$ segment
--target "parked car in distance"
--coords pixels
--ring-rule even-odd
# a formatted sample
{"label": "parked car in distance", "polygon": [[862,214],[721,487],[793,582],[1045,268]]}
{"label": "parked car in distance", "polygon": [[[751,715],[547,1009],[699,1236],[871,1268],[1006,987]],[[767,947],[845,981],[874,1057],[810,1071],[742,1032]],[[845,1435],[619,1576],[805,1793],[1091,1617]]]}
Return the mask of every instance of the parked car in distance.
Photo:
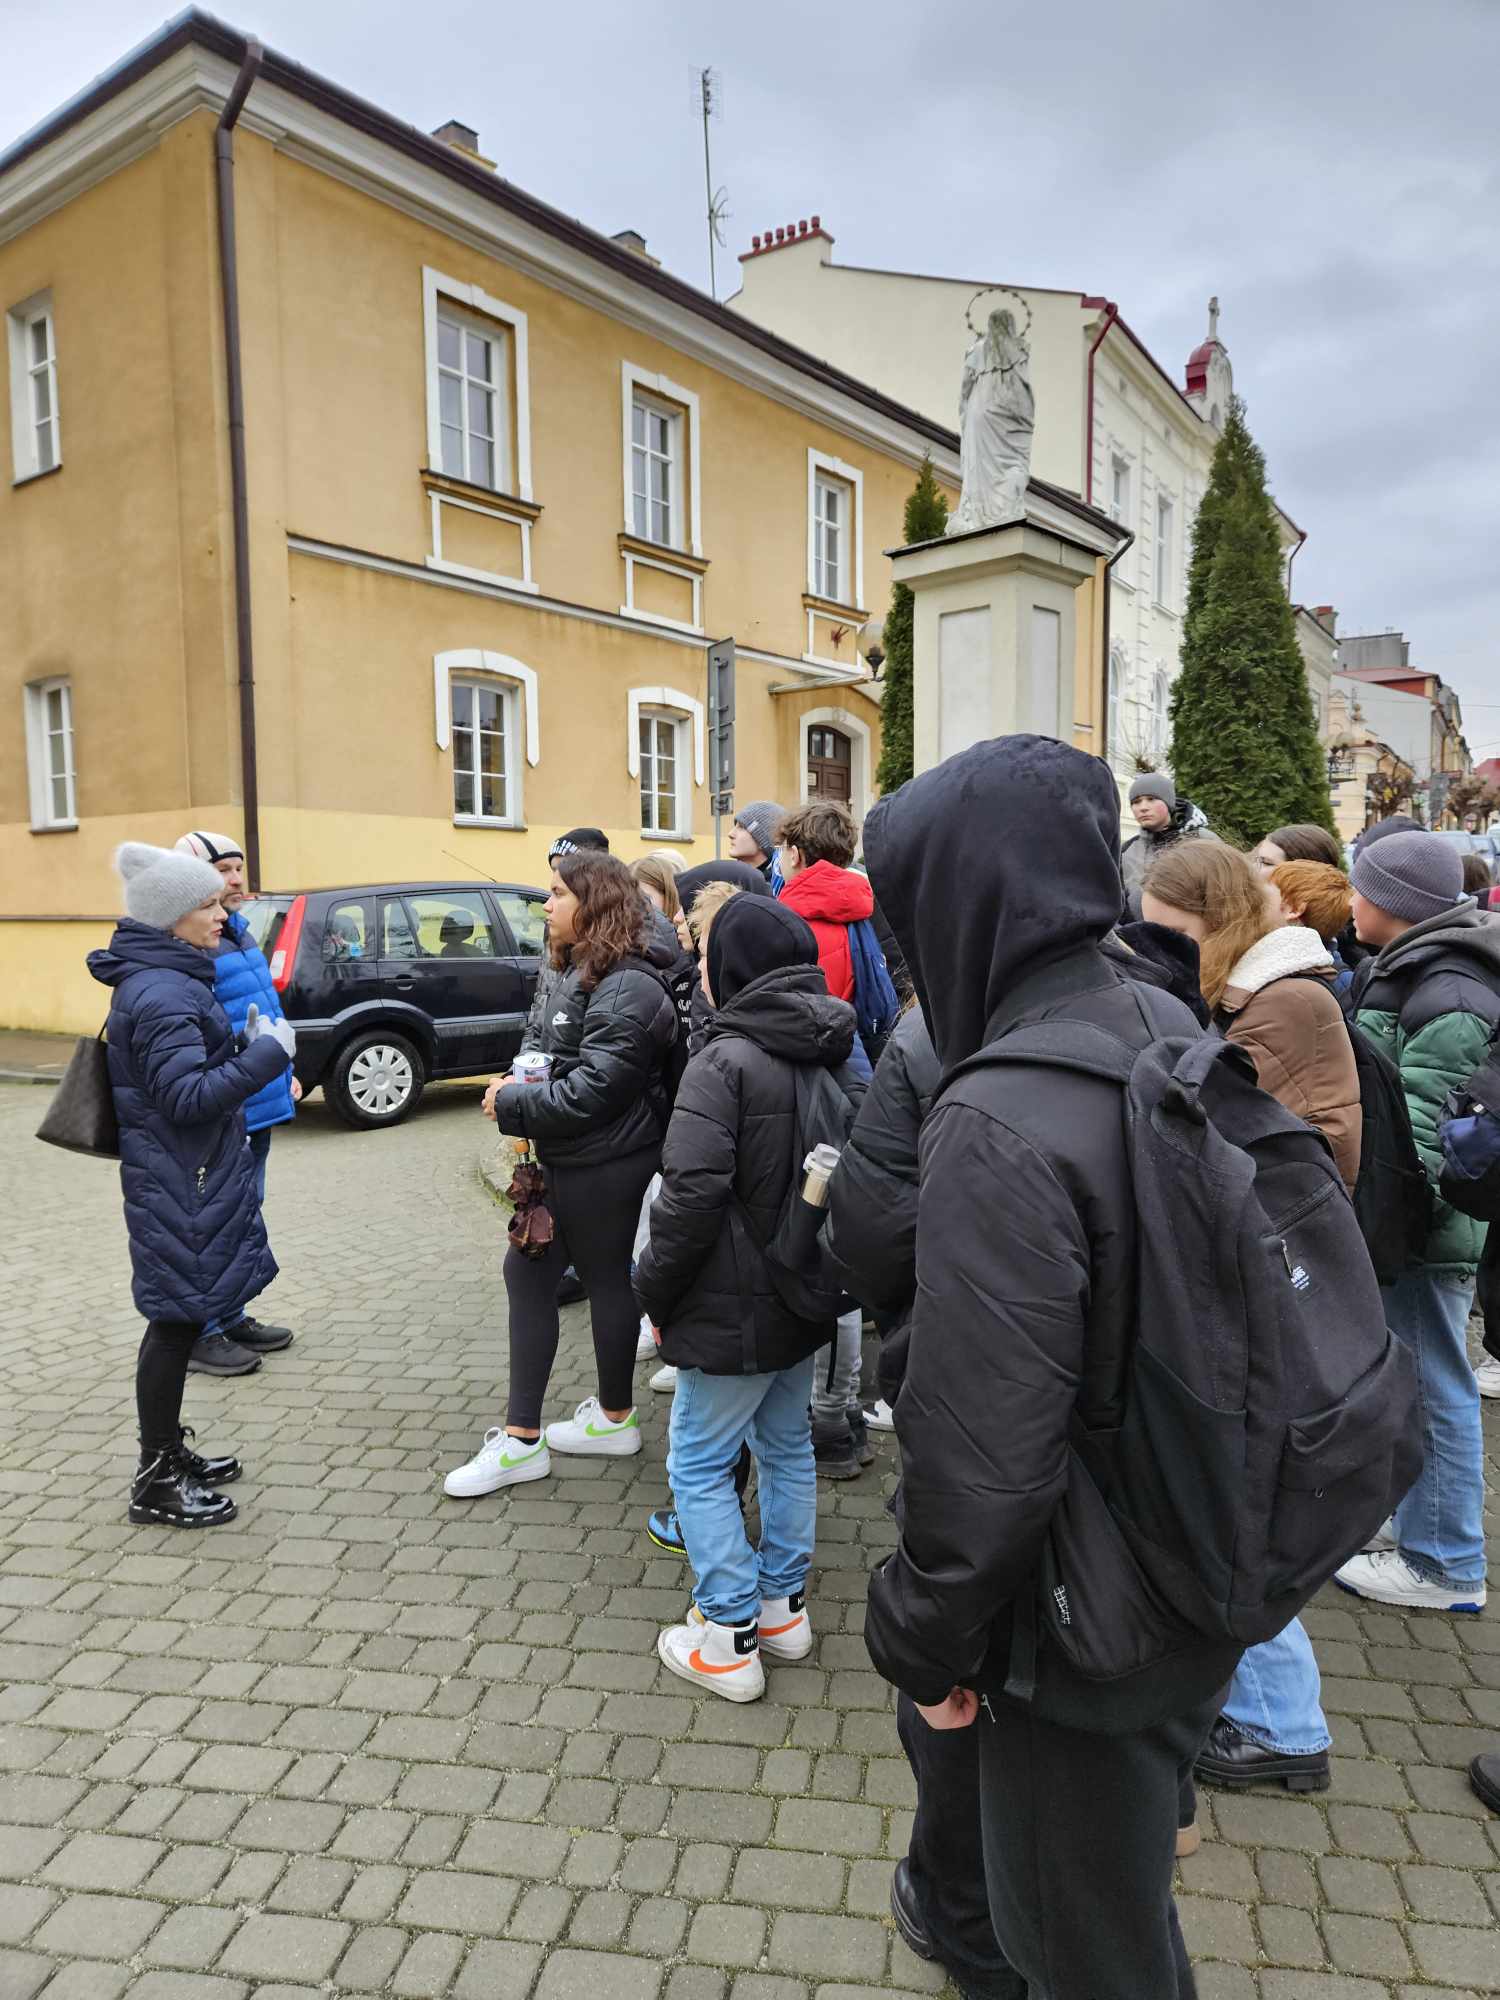
{"label": "parked car in distance", "polygon": [[1500,835],[1493,831],[1476,832],[1465,830],[1446,829],[1438,832],[1437,837],[1456,847],[1461,854],[1478,853],[1493,872],[1500,863]]}
{"label": "parked car in distance", "polygon": [[305,1092],[319,1085],[337,1114],[355,1128],[379,1128],[397,1124],[415,1109],[429,1080],[467,1077],[505,1069],[520,1046],[544,948],[546,890],[517,884],[419,882],[373,884],[300,893],[265,893],[245,905],[243,913],[265,955],[285,1013],[297,1028],[296,1074]]}

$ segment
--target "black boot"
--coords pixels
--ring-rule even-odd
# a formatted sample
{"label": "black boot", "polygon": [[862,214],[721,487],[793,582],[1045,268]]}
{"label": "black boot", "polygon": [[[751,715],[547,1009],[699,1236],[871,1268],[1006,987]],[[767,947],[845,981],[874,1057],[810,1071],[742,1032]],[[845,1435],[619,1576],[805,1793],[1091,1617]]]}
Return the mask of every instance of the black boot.
{"label": "black boot", "polygon": [[219,1525],[235,1519],[237,1510],[233,1502],[223,1495],[209,1491],[199,1481],[179,1451],[170,1449],[154,1452],[144,1452],[132,1485],[128,1519],[137,1525],[166,1525],[192,1528]]}
{"label": "black boot", "polygon": [[1199,1781],[1233,1790],[1259,1784],[1279,1782],[1290,1792],[1327,1791],[1330,1784],[1329,1752],[1298,1753],[1280,1752],[1256,1743],[1240,1733],[1226,1717],[1219,1716],[1193,1766],[1193,1774]]}
{"label": "black boot", "polygon": [[230,1455],[210,1456],[201,1455],[188,1448],[186,1441],[196,1436],[190,1427],[179,1427],[180,1446],[179,1457],[186,1470],[204,1487],[213,1488],[236,1481],[242,1476],[242,1466],[237,1459]]}

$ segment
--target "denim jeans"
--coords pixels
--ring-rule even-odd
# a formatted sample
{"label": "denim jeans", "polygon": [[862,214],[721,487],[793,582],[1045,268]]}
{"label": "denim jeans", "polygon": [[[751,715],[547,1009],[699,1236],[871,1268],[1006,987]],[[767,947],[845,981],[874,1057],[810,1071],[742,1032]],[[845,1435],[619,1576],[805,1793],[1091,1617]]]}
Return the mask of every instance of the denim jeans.
{"label": "denim jeans", "polygon": [[[861,1343],[862,1314],[856,1309],[839,1316],[835,1341],[817,1352],[811,1399],[813,1430],[820,1439],[841,1440],[846,1436],[848,1413],[860,1407]],[[830,1388],[830,1354],[833,1358],[832,1383]]]}
{"label": "denim jeans", "polygon": [[1388,1325],[1411,1351],[1418,1372],[1424,1451],[1423,1469],[1394,1515],[1399,1549],[1418,1571],[1436,1581],[1453,1585],[1480,1584],[1485,1578],[1483,1446],[1480,1397],[1467,1351],[1466,1330],[1475,1282],[1419,1267],[1382,1290]]}
{"label": "denim jeans", "polygon": [[1330,1748],[1331,1738],[1320,1703],[1321,1681],[1311,1642],[1300,1620],[1296,1619],[1272,1640],[1252,1646],[1243,1655],[1221,1711],[1243,1736],[1268,1749],[1292,1755],[1312,1754]]}
{"label": "denim jeans", "polygon": [[[257,1205],[264,1207],[267,1162],[274,1127],[267,1126],[249,1134],[247,1140],[254,1168]],[[198,1337],[202,1338],[223,1330],[224,1321],[210,1321],[204,1325]],[[231,1324],[244,1317],[245,1309],[243,1305],[232,1317]]]}
{"label": "denim jeans", "polygon": [[[696,1581],[695,1600],[707,1619],[724,1625],[755,1620],[762,1600],[792,1595],[804,1589],[816,1534],[816,1479],[807,1411],[814,1361],[809,1357],[791,1368],[766,1374],[709,1375],[695,1368],[680,1368],[671,1410],[668,1473],[679,1523]],[[760,1550],[750,1544],[731,1475],[742,1444],[749,1442],[759,1474]]]}

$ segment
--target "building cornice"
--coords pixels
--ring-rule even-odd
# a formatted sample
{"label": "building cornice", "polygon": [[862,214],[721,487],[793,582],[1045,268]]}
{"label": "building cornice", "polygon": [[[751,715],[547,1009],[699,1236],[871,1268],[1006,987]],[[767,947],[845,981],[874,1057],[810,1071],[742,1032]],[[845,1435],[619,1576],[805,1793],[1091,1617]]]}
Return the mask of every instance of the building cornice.
{"label": "building cornice", "polygon": [[[282,151],[471,245],[850,438],[915,467],[929,454],[939,475],[956,484],[958,440],[953,432],[802,350],[516,187],[470,158],[268,49],[241,124],[273,141]],[[0,157],[0,244],[151,148],[164,130],[196,110],[221,108],[246,45],[244,34],[194,10],[181,16]]]}

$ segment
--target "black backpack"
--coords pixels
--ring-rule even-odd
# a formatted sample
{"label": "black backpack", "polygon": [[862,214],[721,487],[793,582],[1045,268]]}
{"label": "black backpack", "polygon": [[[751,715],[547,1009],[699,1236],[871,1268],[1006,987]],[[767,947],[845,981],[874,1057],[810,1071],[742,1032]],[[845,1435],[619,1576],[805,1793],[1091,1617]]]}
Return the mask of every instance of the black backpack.
{"label": "black backpack", "polygon": [[1091,1023],[1056,1021],[1013,1030],[955,1069],[947,1079],[982,1066],[1027,1063],[1084,1071],[1119,1083],[1138,1228],[1135,1341],[1126,1367],[1124,1413],[1117,1434],[1090,1431],[1083,1408],[1074,1411],[1066,1489],[1048,1532],[1033,1600],[1019,1605],[1007,1692],[1030,1698],[1038,1631],[1085,1677],[1118,1681],[1210,1640],[1248,1645],[1273,1637],[1383,1522],[1420,1470],[1415,1366],[1384,1324],[1381,1295],[1350,1204],[1322,1139],[1257,1086],[1249,1055],[1218,1038],[1164,1037],[1139,1050]]}
{"label": "black backpack", "polygon": [[819,1143],[843,1150],[852,1128],[856,1107],[831,1070],[821,1064],[796,1064],[794,1072],[796,1094],[791,1178],[770,1236],[762,1240],[747,1209],[736,1196],[732,1205],[735,1218],[761,1250],[776,1295],[794,1316],[816,1324],[836,1320],[846,1297],[844,1286],[834,1270],[822,1242],[821,1225],[828,1209],[814,1210],[802,1199],[805,1157]]}
{"label": "black backpack", "polygon": [[1380,1284],[1390,1284],[1421,1257],[1432,1225],[1432,1188],[1415,1141],[1399,1069],[1389,1055],[1352,1020],[1348,1024],[1358,1074],[1362,1119],[1360,1168],[1353,1194],[1354,1211]]}

